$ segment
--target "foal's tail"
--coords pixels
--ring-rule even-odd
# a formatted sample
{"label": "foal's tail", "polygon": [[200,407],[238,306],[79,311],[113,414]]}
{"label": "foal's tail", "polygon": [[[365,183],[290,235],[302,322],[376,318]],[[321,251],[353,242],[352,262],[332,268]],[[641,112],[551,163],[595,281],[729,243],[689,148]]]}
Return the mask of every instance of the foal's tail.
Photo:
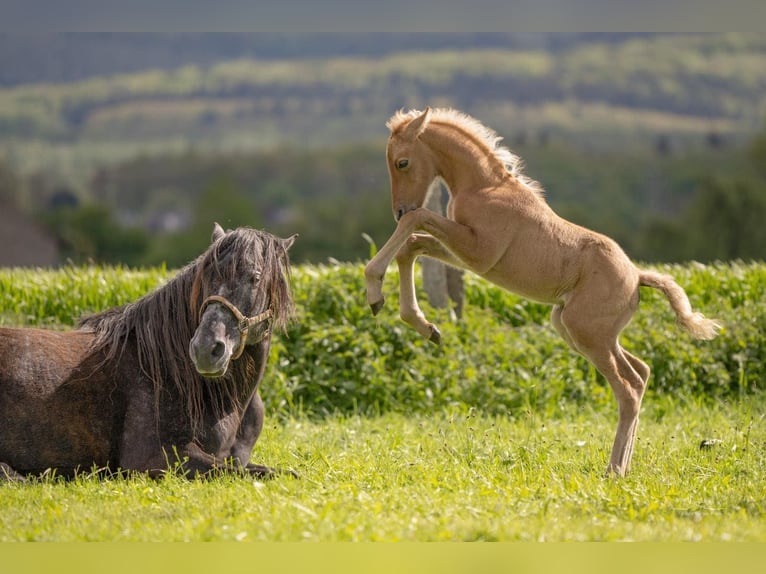
{"label": "foal's tail", "polygon": [[718,322],[707,318],[701,313],[692,311],[691,305],[685,292],[670,276],[650,271],[640,270],[639,285],[655,288],[661,290],[669,301],[671,306],[676,314],[678,324],[692,336],[696,339],[710,340],[716,336],[721,326]]}

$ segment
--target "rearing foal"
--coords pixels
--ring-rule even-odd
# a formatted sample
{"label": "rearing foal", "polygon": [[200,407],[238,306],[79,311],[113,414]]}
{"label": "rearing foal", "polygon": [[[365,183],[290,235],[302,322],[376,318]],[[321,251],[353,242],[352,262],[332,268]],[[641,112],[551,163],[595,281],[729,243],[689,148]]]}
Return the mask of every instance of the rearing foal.
{"label": "rearing foal", "polygon": [[[427,320],[416,302],[413,269],[415,259],[421,254],[469,270],[510,291],[553,306],[551,318],[554,327],[571,348],[585,356],[609,382],[618,403],[619,419],[607,472],[622,476],[629,470],[637,429],[640,405],[650,373],[650,366],[621,347],[617,338],[638,307],[640,285],[660,289],[670,302],[680,326],[697,339],[712,339],[720,325],[692,310],[685,291],[669,276],[637,268],[618,245],[609,238],[562,219],[545,203],[540,185],[521,174],[521,160],[499,144],[499,136],[473,118],[454,110],[428,108],[424,111],[397,112],[386,125],[391,131],[387,147],[387,163],[390,176],[393,212],[398,224],[394,233],[366,267],[367,300],[375,314],[383,307],[382,282],[389,263],[396,257],[400,273],[400,316],[423,336],[438,344],[441,337],[438,328]],[[449,187],[450,197],[446,218],[422,207],[430,186],[439,177]]]}

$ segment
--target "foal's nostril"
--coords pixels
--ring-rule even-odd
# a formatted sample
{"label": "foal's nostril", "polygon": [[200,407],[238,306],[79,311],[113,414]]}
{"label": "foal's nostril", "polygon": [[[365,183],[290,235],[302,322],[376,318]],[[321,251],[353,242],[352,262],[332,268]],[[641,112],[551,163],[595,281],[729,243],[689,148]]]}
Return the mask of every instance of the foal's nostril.
{"label": "foal's nostril", "polygon": [[403,215],[404,214],[404,210],[403,208],[399,208],[396,215],[396,220],[399,221]]}
{"label": "foal's nostril", "polygon": [[225,345],[222,341],[217,341],[213,346],[211,350],[211,355],[213,358],[217,358],[221,357],[224,353],[225,349]]}

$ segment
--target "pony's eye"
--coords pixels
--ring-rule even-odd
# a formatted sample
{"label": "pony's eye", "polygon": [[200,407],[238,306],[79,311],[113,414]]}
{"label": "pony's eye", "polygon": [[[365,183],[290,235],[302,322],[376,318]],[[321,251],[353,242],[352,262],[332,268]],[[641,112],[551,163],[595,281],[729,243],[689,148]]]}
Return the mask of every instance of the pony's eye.
{"label": "pony's eye", "polygon": [[409,159],[403,158],[405,159],[401,159],[397,160],[396,165],[397,169],[402,170],[408,167],[409,163]]}

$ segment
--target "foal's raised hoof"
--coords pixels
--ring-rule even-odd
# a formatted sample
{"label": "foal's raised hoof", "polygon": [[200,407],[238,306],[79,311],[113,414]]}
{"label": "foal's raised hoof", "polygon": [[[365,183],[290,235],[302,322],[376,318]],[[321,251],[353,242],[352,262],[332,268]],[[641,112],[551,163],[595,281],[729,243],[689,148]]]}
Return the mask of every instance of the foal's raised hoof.
{"label": "foal's raised hoof", "polygon": [[439,330],[436,326],[432,325],[431,328],[431,333],[428,339],[431,342],[437,345],[441,345],[441,334]]}
{"label": "foal's raised hoof", "polygon": [[373,316],[377,315],[382,308],[383,308],[385,299],[381,299],[380,301],[373,303],[370,304]]}

